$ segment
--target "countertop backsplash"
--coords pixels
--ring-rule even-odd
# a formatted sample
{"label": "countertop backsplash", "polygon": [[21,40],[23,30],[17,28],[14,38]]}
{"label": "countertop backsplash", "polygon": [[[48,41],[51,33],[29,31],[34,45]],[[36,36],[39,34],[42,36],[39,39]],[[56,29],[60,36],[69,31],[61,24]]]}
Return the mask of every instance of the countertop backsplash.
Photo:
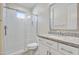
{"label": "countertop backsplash", "polygon": [[77,31],[51,31],[47,33],[50,34],[57,35],[66,36],[77,37],[79,37],[79,32]]}

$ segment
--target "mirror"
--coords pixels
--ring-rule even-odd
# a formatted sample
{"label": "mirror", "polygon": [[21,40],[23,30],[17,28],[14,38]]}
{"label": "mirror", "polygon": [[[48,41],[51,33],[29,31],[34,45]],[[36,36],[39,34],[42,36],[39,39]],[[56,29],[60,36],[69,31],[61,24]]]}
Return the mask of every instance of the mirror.
{"label": "mirror", "polygon": [[50,5],[50,28],[51,32],[53,30],[59,30],[72,31],[78,31],[78,21],[77,16],[78,18],[78,12],[77,14],[78,6],[77,8],[78,4],[72,3],[56,3],[58,4],[54,4]]}

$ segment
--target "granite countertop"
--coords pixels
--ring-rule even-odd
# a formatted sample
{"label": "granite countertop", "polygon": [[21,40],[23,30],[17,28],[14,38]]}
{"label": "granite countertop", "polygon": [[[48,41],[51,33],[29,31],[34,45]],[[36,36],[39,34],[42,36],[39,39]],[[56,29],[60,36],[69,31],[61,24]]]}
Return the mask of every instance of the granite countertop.
{"label": "granite countertop", "polygon": [[61,43],[67,45],[77,48],[79,48],[79,38],[75,37],[65,36],[54,35],[48,34],[39,34],[36,36],[43,38],[53,41]]}

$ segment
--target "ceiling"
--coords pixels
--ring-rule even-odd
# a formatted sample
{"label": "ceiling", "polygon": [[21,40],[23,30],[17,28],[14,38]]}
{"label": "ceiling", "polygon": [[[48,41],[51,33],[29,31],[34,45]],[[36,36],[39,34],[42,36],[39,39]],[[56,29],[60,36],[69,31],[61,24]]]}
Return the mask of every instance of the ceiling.
{"label": "ceiling", "polygon": [[22,7],[30,9],[34,8],[36,5],[36,3],[16,3],[16,5],[22,6]]}
{"label": "ceiling", "polygon": [[35,6],[39,5],[43,5],[45,3],[9,3],[6,5],[11,6],[11,5],[15,7],[17,6],[22,7],[31,11],[32,11]]}

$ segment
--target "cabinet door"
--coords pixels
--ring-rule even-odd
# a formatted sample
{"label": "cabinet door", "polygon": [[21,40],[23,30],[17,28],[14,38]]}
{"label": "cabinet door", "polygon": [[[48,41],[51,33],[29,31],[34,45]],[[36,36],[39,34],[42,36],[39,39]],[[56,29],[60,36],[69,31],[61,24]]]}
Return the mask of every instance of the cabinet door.
{"label": "cabinet door", "polygon": [[49,47],[51,47],[56,50],[58,49],[58,43],[57,42],[45,39],[42,40],[44,40],[43,43],[45,42],[45,46],[46,45]]}
{"label": "cabinet door", "polygon": [[46,46],[40,43],[38,49],[35,54],[38,55],[48,55],[49,54],[48,50],[49,52],[49,48]]}
{"label": "cabinet door", "polygon": [[40,38],[39,41],[39,45],[37,50],[35,54],[38,55],[48,55],[48,51],[49,49],[46,45],[42,38]]}
{"label": "cabinet door", "polygon": [[59,51],[64,54],[69,55],[78,55],[79,53],[79,49],[77,48],[66,45],[60,43],[59,46]]}
{"label": "cabinet door", "polygon": [[51,55],[64,55],[62,53],[58,51],[51,48],[50,47],[50,51]]}

